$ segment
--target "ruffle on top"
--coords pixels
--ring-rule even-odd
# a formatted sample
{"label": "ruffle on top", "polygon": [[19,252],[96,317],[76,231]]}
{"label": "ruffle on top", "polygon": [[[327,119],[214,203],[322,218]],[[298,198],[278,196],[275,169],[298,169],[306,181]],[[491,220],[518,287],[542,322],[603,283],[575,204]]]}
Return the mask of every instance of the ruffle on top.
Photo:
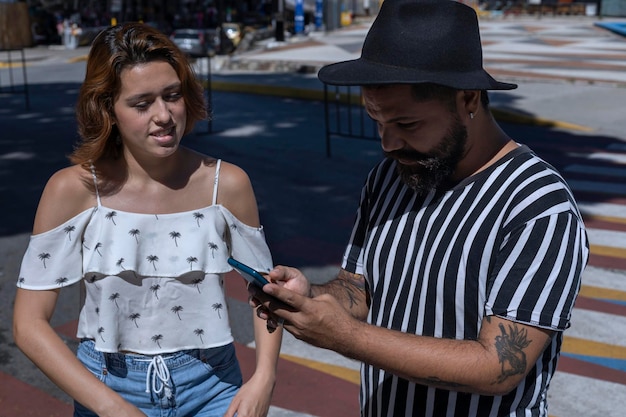
{"label": "ruffle on top", "polygon": [[119,211],[100,206],[85,211],[54,229],[32,237],[23,259],[17,285],[23,289],[38,290],[58,289],[85,279],[86,294],[79,321],[78,337],[94,338],[98,350],[108,352],[124,350],[147,354],[223,345],[232,341],[223,287],[223,274],[233,270],[226,260],[231,256],[260,271],[269,271],[273,265],[262,227],[251,227],[243,223],[222,205],[212,205],[202,209],[179,213],[152,215]]}

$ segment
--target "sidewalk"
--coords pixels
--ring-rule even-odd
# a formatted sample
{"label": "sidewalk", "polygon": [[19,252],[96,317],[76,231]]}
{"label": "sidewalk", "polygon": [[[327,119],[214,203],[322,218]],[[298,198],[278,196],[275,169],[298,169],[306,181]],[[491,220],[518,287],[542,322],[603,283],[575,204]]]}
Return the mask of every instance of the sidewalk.
{"label": "sidewalk", "polygon": [[[567,332],[564,353],[550,391],[551,413],[554,417],[621,417],[621,405],[626,401],[626,277],[622,240],[626,230],[626,167],[626,118],[624,112],[626,77],[626,38],[595,26],[597,19],[582,17],[488,19],[481,22],[485,67],[495,78],[520,83],[518,90],[490,93],[494,114],[519,123],[550,123],[553,128],[545,137],[535,137],[537,130],[520,129],[520,140],[527,140],[548,153],[563,147],[563,169],[580,195],[590,198],[584,209],[589,222],[595,260],[584,276],[585,285],[572,329]],[[336,139],[333,159],[324,156],[324,118],[320,99],[323,86],[314,75],[322,64],[358,57],[368,24],[364,23],[330,33],[315,33],[280,44],[270,40],[247,52],[211,60],[212,86],[215,111],[214,132],[208,135],[202,125],[188,138],[190,146],[220,155],[246,168],[253,180],[263,222],[271,240],[276,262],[286,262],[303,268],[311,278],[321,283],[336,272],[364,176],[380,153],[378,143]],[[338,417],[358,415],[358,363],[304,344],[286,334],[280,365],[278,382],[271,417]],[[72,105],[70,96],[34,89],[43,107],[25,112],[0,102],[4,149],[0,156],[0,171],[10,170],[1,164],[15,161],[10,175],[1,178],[16,181],[37,163],[39,171],[66,149],[54,119],[64,117]],[[10,344],[10,314],[3,312],[0,337],[0,417],[69,415],[71,407],[66,397],[30,365]],[[245,374],[250,374],[254,356],[245,291],[235,275],[226,279],[238,353]],[[10,307],[17,268],[29,236],[23,233],[0,237],[0,303]],[[88,49],[32,48],[25,51],[29,66],[84,62]],[[69,289],[60,301],[61,311],[55,317],[55,327],[73,347],[77,292]],[[22,189],[29,192],[42,186],[27,181]],[[196,62],[198,72],[206,72],[207,62]],[[32,130],[43,140],[30,144]],[[78,79],[61,87],[76,88]],[[598,252],[606,247],[615,247],[616,252]],[[4,58],[0,52],[0,70]]]}

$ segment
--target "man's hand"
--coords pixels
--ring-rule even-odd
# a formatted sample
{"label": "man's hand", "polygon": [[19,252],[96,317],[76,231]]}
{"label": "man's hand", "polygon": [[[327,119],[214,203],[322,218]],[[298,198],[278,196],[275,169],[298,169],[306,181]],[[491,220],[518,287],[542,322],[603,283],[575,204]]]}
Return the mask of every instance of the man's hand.
{"label": "man's hand", "polygon": [[342,339],[349,338],[351,333],[357,328],[360,322],[354,319],[349,313],[332,295],[322,294],[313,298],[299,294],[277,283],[271,283],[263,287],[264,296],[258,296],[257,301],[262,300],[257,312],[263,319],[265,314],[270,320],[274,319],[283,320],[284,328],[297,338],[315,346],[335,350],[341,352]]}

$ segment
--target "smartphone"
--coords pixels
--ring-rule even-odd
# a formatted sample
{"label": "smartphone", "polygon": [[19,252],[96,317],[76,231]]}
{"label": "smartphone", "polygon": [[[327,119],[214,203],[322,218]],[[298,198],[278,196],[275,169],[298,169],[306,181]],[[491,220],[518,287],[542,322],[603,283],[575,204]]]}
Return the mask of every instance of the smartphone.
{"label": "smartphone", "polygon": [[266,278],[257,271],[250,267],[230,257],[227,262],[234,268],[249,282],[260,287],[262,287],[270,282]]}

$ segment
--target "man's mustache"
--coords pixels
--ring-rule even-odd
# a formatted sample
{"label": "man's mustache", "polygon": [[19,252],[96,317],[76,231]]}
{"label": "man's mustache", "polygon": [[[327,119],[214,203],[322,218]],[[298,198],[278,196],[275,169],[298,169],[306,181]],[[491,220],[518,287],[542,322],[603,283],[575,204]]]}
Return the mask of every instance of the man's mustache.
{"label": "man's mustache", "polygon": [[434,157],[433,155],[425,154],[416,151],[408,150],[396,150],[394,151],[383,151],[385,157],[398,160],[404,160],[423,161]]}

